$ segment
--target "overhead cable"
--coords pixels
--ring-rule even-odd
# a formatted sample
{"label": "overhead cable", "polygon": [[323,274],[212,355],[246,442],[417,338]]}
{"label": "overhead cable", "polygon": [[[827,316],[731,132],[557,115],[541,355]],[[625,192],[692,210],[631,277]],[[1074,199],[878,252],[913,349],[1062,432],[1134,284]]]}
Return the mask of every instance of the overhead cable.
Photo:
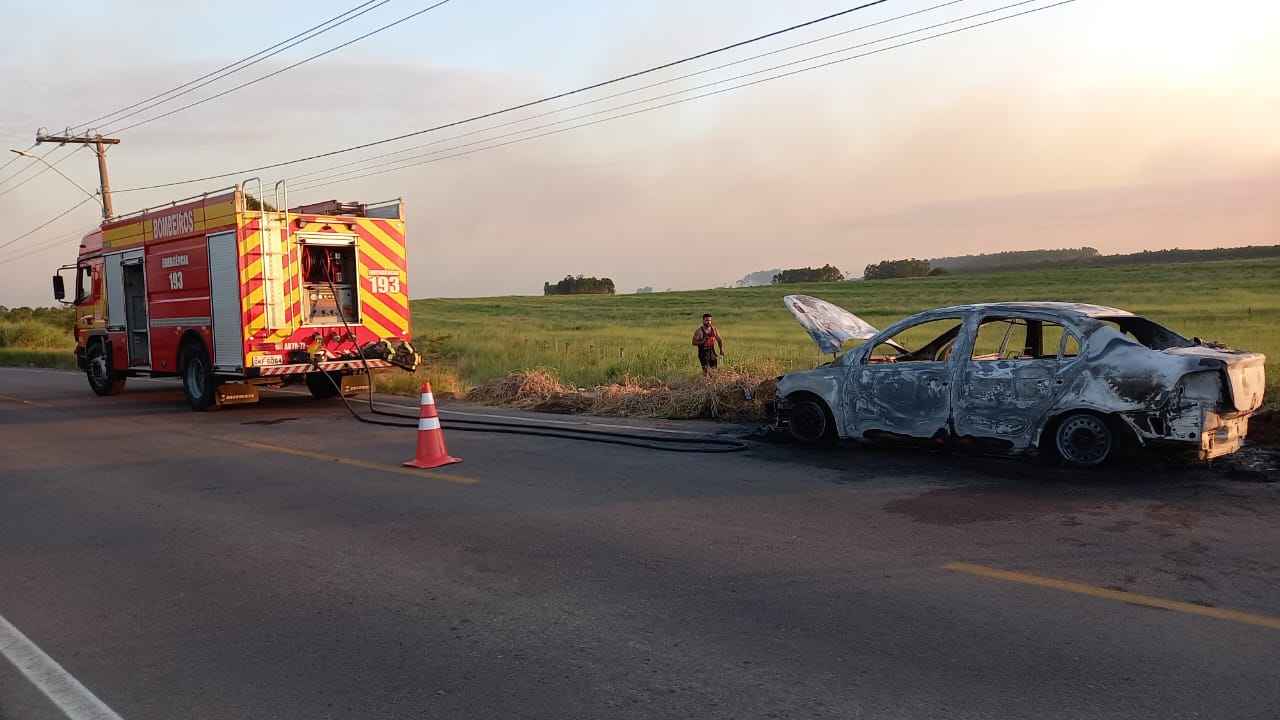
{"label": "overhead cable", "polygon": [[[798,69],[681,99],[676,100],[538,134],[459,152],[392,168],[372,172],[352,171],[359,174],[345,174],[303,183],[292,190],[299,191],[314,189],[334,182],[360,179],[463,156],[591,126],[728,92],[874,55],[1045,10],[1070,3],[1076,0],[1060,0],[1059,2],[912,40],[808,67]],[[652,98],[647,100],[542,126],[547,127],[653,101],[661,98]],[[491,138],[490,140],[474,142],[427,154],[432,155],[499,139]],[[711,86],[719,83],[709,83],[697,88],[661,96],[668,97]],[[538,129],[533,128],[528,130],[515,132],[499,137],[507,137]],[[792,64],[788,63],[759,72],[765,72]],[[738,79],[759,73],[749,73],[731,79]]]}
{"label": "overhead cable", "polygon": [[[70,152],[52,163],[40,163],[38,171],[33,174],[11,186],[0,191],[0,197],[6,195],[54,168],[74,155],[77,150],[85,146],[78,146],[72,148]],[[50,155],[57,150],[61,146],[52,148],[43,155],[37,157],[42,160]],[[7,179],[12,180],[24,171],[20,170]],[[24,170],[32,166],[28,165]]]}
{"label": "overhead cable", "polygon": [[296,159],[240,170],[185,180],[136,187],[112,191],[116,193],[133,192],[170,187],[242,175],[341,154],[401,140],[512,112],[617,83],[693,61],[846,15],[850,13],[882,4],[889,0],[873,0],[851,8],[707,51],[571,90],[460,120],[384,139]]}
{"label": "overhead cable", "polygon": [[[7,177],[0,179],[0,185],[9,182],[31,168],[32,166],[28,164],[17,169]],[[39,143],[34,143],[33,145],[24,150],[22,154],[14,154],[14,157],[3,167],[7,167],[21,157],[27,157],[30,151],[36,147]],[[55,146],[48,149],[44,154],[39,156],[40,159],[44,159],[59,148]]]}
{"label": "overhead cable", "polygon": [[[377,160],[467,137],[561,113],[676,82],[755,60],[875,27],[961,3],[967,0],[950,0],[943,3],[876,22],[867,24],[718,65],[590,100],[479,129],[402,149],[365,158],[361,160],[290,176],[289,180],[294,180],[319,175],[356,164],[368,163]],[[948,23],[938,24],[910,32],[919,32]],[[970,18],[960,18],[949,22],[959,22]],[[882,42],[892,38],[883,38],[875,42]],[[1025,0],[1033,3],[1037,0]]]}
{"label": "overhead cable", "polygon": [[142,125],[176,114],[239,90],[275,76],[336,51],[405,22],[447,3],[452,0],[439,0],[433,4],[413,13],[344,43],[268,74],[197,101],[149,118],[126,126],[110,130],[109,134],[119,134]]}
{"label": "overhead cable", "polygon": [[[193,91],[216,80],[230,75],[253,65],[321,34],[337,27],[385,4],[391,0],[370,0],[354,7],[326,21],[263,50],[194,80],[165,92],[151,97],[134,104],[72,127],[67,129],[68,134],[103,119],[110,118],[114,120],[120,120],[140,113],[146,110],[169,101],[175,98]],[[51,169],[47,165],[40,168],[36,173],[17,185],[0,193],[1,196]],[[149,102],[172,94],[172,96],[136,111],[122,115],[120,114]],[[7,178],[0,180],[0,184],[7,182],[23,172],[27,168],[23,168]],[[219,76],[208,83],[201,83],[202,81],[215,76]],[[54,147],[48,152],[41,156],[42,159],[58,148]],[[0,166],[0,170],[12,163],[16,158]],[[269,53],[256,60],[253,59],[265,53]],[[28,151],[38,144],[37,142],[27,149]],[[52,165],[58,165],[63,160],[59,160]],[[238,68],[229,72],[223,72],[232,68]],[[320,28],[325,28],[317,32],[313,32]],[[343,19],[347,14],[352,16]],[[282,49],[281,45],[289,44]],[[373,7],[365,7],[373,4]],[[196,87],[190,87],[199,83]]]}
{"label": "overhead cable", "polygon": [[19,249],[14,249],[11,254],[6,255],[0,254],[0,263],[8,263],[54,249],[62,242],[75,238],[80,238],[92,232],[98,226],[94,225],[75,230],[42,240],[37,244]]}
{"label": "overhead cable", "polygon": [[7,247],[31,235],[65,216],[91,200],[97,200],[93,197],[86,197],[79,202],[40,225],[22,234],[0,244],[0,249]]}
{"label": "overhead cable", "polygon": [[[1058,2],[1039,7],[919,38],[889,46],[807,67],[796,69],[732,86],[661,104],[554,130],[527,137],[514,139],[495,144],[463,151],[448,155],[394,168],[372,172],[354,171],[361,173],[341,179],[350,180],[363,178],[472,154],[561,133],[639,114],[650,111],[721,94],[729,91],[748,87],[814,70],[827,67],[943,37],[1068,4],[1076,0],[1061,0]],[[975,14],[953,21],[933,25],[843,49],[810,57],[806,59],[782,64],[760,71],[745,74],[701,86],[614,108],[602,112],[613,112],[622,108],[643,104],[674,95],[682,94],[725,82],[743,78],[805,62],[881,42],[979,16],[1027,4],[1036,0],[1024,0],[994,10]],[[314,189],[337,181],[320,178],[321,182],[304,182],[300,190]],[[487,140],[447,149],[437,152],[446,152],[463,147],[492,141],[499,138],[491,138]],[[593,114],[542,126],[547,127],[565,122],[571,122],[602,113]],[[532,128],[523,131],[502,136],[507,137],[538,129]],[[15,241],[11,240],[0,248]]]}
{"label": "overhead cable", "polygon": [[67,131],[72,132],[109,118],[111,122],[118,122],[160,105],[243,70],[344,24],[391,1],[387,0],[369,0],[340,14],[274,45],[191,81],[128,106],[72,127]]}
{"label": "overhead cable", "polygon": [[[10,165],[14,163],[22,155],[18,155],[14,154],[16,155],[0,166],[0,171],[2,171]],[[35,148],[37,144],[33,143],[33,144],[24,150],[24,152],[28,152],[32,149]],[[4,182],[4,180],[0,180],[0,184]]]}

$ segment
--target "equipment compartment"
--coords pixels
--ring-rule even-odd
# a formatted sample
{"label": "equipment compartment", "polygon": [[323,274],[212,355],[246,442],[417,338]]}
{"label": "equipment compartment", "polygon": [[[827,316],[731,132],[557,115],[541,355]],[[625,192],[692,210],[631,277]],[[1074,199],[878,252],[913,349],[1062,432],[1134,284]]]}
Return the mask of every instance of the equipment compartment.
{"label": "equipment compartment", "polygon": [[303,324],[328,326],[358,323],[360,319],[356,293],[356,257],[354,241],[346,241],[339,245],[326,240],[323,244],[307,239],[300,245],[301,255],[303,290]]}

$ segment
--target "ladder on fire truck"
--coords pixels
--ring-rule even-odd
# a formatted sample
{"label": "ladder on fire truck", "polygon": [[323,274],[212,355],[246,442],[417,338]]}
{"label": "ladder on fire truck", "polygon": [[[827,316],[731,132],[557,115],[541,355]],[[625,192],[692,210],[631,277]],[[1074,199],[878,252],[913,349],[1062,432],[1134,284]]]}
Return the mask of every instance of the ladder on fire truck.
{"label": "ladder on fire truck", "polygon": [[244,181],[241,185],[245,189],[250,181],[257,181],[258,199],[260,215],[259,228],[262,269],[264,319],[267,331],[289,327],[294,320],[292,299],[296,289],[293,282],[295,272],[285,273],[286,264],[291,270],[296,267],[287,210],[287,192],[282,179],[276,183],[274,196],[275,212],[268,212],[262,193],[261,178],[254,177]]}

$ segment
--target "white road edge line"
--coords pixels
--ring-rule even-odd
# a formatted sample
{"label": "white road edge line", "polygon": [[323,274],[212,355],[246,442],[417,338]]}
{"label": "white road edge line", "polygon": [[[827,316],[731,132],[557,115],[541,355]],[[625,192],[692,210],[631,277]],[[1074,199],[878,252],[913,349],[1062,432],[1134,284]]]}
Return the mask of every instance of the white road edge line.
{"label": "white road edge line", "polygon": [[[647,432],[702,436],[710,434],[702,432],[611,423],[579,422],[538,418],[539,423],[600,428],[620,429]],[[529,422],[532,418],[517,416],[510,416],[487,413],[470,412],[438,408],[438,413],[475,417]],[[181,383],[179,378],[161,378],[139,377],[131,380],[151,382],[169,385]],[[379,401],[375,401],[374,405],[411,411],[419,409],[418,405],[404,405]],[[276,388],[266,388],[270,391],[305,396],[310,393]],[[70,371],[29,369],[25,368],[5,368],[34,372],[72,372]],[[367,404],[363,399],[361,404]]]}
{"label": "white road edge line", "polygon": [[38,689],[63,712],[69,720],[123,720],[120,716],[107,706],[2,616],[0,616],[0,653],[6,658]]}

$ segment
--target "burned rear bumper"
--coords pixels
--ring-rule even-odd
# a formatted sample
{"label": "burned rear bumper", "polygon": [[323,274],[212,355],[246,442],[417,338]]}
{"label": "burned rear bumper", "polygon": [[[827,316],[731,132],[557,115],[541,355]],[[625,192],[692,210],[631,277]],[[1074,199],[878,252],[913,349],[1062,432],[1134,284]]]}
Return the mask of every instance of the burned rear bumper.
{"label": "burned rear bumper", "polygon": [[1248,421],[1252,413],[1234,413],[1225,415],[1209,409],[1198,409],[1198,411],[1186,412],[1173,416],[1150,413],[1123,413],[1119,415],[1142,444],[1175,445],[1196,449],[1200,460],[1209,460],[1233,453],[1239,450],[1248,431]]}
{"label": "burned rear bumper", "polygon": [[1207,413],[1204,428],[1200,434],[1200,459],[1208,460],[1239,451],[1248,430],[1249,414],[1243,413],[1230,416],[1221,416],[1214,413]]}

